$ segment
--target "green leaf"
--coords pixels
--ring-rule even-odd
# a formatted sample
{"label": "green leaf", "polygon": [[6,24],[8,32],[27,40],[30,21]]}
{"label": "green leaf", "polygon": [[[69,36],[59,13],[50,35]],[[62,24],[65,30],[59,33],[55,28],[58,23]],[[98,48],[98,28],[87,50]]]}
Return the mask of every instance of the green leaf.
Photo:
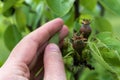
{"label": "green leaf", "polygon": [[11,8],[11,6],[12,8],[14,4],[18,1],[20,0],[6,0],[4,1],[3,12],[4,12]]}
{"label": "green leaf", "polygon": [[73,28],[74,20],[75,20],[74,17],[74,12],[73,8],[68,12],[70,13],[68,13],[61,18],[63,19],[65,24],[69,27],[70,28],[68,29]]}
{"label": "green leaf", "polygon": [[[103,67],[99,64],[94,62],[93,63],[95,66],[95,70],[90,70],[86,68],[82,73],[79,80],[89,80],[87,79],[92,80],[119,80],[115,77],[117,76],[115,76]],[[109,77],[108,78],[108,76],[109,76]]]}
{"label": "green leaf", "polygon": [[99,32],[104,32],[105,31],[112,32],[112,26],[109,21],[104,18],[100,17],[96,17],[94,21],[92,22],[92,26]]}
{"label": "green leaf", "polygon": [[1,45],[0,50],[0,68],[2,66],[8,57],[8,56],[10,52],[7,50],[5,45],[4,44],[3,37],[0,36],[0,47]]}
{"label": "green leaf", "polygon": [[[116,66],[119,67],[120,65],[120,61],[118,57],[119,57],[120,57],[120,56],[120,55],[115,52],[115,51],[108,48],[109,49],[102,47],[100,49],[101,54],[106,62],[110,65],[112,66]],[[116,54],[117,54],[117,55],[116,56]],[[119,55],[119,56],[118,56],[118,55]]]}
{"label": "green leaf", "polygon": [[49,0],[46,0],[46,1],[48,5],[53,11],[55,13],[57,14],[55,15],[62,16],[63,16],[69,12],[69,11],[72,7],[75,0],[51,0],[53,1]]}
{"label": "green leaf", "polygon": [[74,77],[72,72],[67,69],[65,69],[66,75],[67,80],[74,80]]}
{"label": "green leaf", "polygon": [[[19,23],[18,25],[20,24],[21,26],[22,24],[19,22],[21,20],[21,17],[20,16],[22,16],[23,17],[23,19],[26,19],[24,20],[24,24],[26,26],[25,24],[27,24],[27,26],[32,26],[33,23],[32,22],[29,23],[29,21],[34,19],[28,18],[32,16],[30,14],[32,14],[32,12],[30,12],[31,6],[29,6],[29,4],[27,4],[20,7],[20,8],[16,9],[16,12],[15,12],[15,18],[16,18],[16,20]],[[19,15],[21,15],[19,16]],[[20,12],[20,13],[19,13]],[[23,22],[23,21],[22,22]]]}
{"label": "green leaf", "polygon": [[68,57],[64,58],[64,62],[67,67],[72,67],[73,65],[73,57],[71,56],[66,56]]}
{"label": "green leaf", "polygon": [[15,8],[21,7],[25,1],[26,0],[18,0],[14,5]]}
{"label": "green leaf", "polygon": [[4,12],[3,11],[3,15],[6,17],[9,17],[13,15],[15,11],[15,9],[11,7],[11,8]]}
{"label": "green leaf", "polygon": [[[37,12],[32,14],[34,16],[30,17],[32,18],[33,25],[32,23],[33,30],[34,29],[40,26],[40,24],[42,24],[42,20],[45,14],[46,17],[44,10],[45,8],[44,2],[41,1],[39,4],[39,8],[35,11]],[[40,22],[41,19],[41,23]]]}
{"label": "green leaf", "polygon": [[111,48],[118,51],[120,55],[120,41],[114,37],[115,36],[111,34],[113,33],[107,32],[102,32],[98,34],[97,37],[99,39],[110,48]]}
{"label": "green leaf", "polygon": [[118,0],[99,0],[99,1],[104,7],[112,12],[116,13],[116,14],[120,15],[120,9],[119,6],[120,8],[119,4],[120,6],[120,1]]}
{"label": "green leaf", "polygon": [[105,68],[111,72],[116,73],[114,70],[115,69],[111,69],[113,68],[105,61],[101,55],[101,54],[96,44],[91,42],[90,44],[89,42],[89,46],[92,52],[92,54],[93,58]]}
{"label": "green leaf", "polygon": [[97,38],[101,39],[99,40],[104,40],[106,38],[112,37],[113,36],[111,32],[109,32],[105,31],[107,32],[102,32],[98,34],[97,33]]}
{"label": "green leaf", "polygon": [[31,0],[34,2],[37,4],[38,4],[42,1],[44,0]]}
{"label": "green leaf", "polygon": [[10,51],[14,48],[14,47],[19,41],[22,37],[21,33],[20,33],[15,25],[9,25],[6,29],[4,33],[4,40],[5,44]]}
{"label": "green leaf", "polygon": [[23,31],[27,25],[26,15],[25,14],[22,10],[23,9],[20,8],[16,9],[15,16],[18,27],[20,30],[21,31]]}
{"label": "green leaf", "polygon": [[98,0],[81,0],[80,3],[84,8],[85,6],[85,9],[92,10],[96,7],[97,1]]}
{"label": "green leaf", "polygon": [[59,43],[59,34],[57,33],[50,39],[49,43],[54,43],[58,45]]}
{"label": "green leaf", "polygon": [[119,67],[120,63],[120,41],[113,37],[115,35],[111,35],[113,34],[109,32],[102,32],[98,34],[97,37],[102,43],[103,44],[105,45],[101,47],[98,48],[101,50],[99,50],[101,53],[106,62],[110,64],[108,65],[117,66]]}

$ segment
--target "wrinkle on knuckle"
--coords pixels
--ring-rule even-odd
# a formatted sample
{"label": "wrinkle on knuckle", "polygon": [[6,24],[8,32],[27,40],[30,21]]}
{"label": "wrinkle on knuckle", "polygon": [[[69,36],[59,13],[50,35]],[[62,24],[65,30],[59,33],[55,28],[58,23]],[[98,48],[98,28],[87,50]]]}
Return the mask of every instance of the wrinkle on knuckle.
{"label": "wrinkle on knuckle", "polygon": [[22,76],[28,78],[30,77],[30,73],[29,69],[27,65],[23,63],[19,63],[15,65],[17,66],[12,69],[17,69],[16,73],[15,71],[16,75]]}

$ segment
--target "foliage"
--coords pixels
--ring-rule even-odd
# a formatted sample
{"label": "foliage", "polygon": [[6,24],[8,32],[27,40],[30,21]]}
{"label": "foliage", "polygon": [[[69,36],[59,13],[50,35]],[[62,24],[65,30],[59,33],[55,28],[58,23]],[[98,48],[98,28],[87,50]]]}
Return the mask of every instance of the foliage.
{"label": "foliage", "polygon": [[[41,25],[57,17],[59,17],[63,19],[65,24],[69,27],[70,33],[69,37],[66,40],[66,41],[65,45],[69,46],[68,48],[64,46],[63,53],[64,51],[63,56],[66,67],[66,71],[67,77],[68,80],[77,80],[73,78],[75,77],[74,73],[78,70],[80,75],[78,80],[120,80],[120,44],[119,27],[116,27],[117,23],[119,24],[114,18],[118,17],[118,21],[120,20],[119,18],[120,16],[120,12],[119,8],[120,2],[119,0],[51,0],[53,1],[47,0],[1,0],[0,3],[0,45],[1,43],[0,52],[0,66],[3,64],[7,57],[8,57],[9,53],[20,40],[26,35],[37,28]],[[74,66],[73,61],[74,63],[73,54],[75,55],[74,49],[73,49],[71,44],[70,39],[73,33],[72,32],[74,29],[79,30],[82,25],[81,21],[85,18],[91,19],[90,23],[92,23],[90,25],[92,29],[92,33],[87,42],[87,46],[86,47],[83,51],[85,57],[82,58],[86,58],[86,54],[88,57],[87,62],[91,64],[95,69],[94,70],[90,70],[84,65]],[[58,39],[57,33],[49,42],[53,42],[57,43]]]}

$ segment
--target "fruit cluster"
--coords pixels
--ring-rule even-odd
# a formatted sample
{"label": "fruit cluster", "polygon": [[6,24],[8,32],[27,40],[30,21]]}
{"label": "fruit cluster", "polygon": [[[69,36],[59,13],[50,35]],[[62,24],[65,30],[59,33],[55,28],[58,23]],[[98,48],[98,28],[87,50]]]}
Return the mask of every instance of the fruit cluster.
{"label": "fruit cluster", "polygon": [[79,32],[74,31],[74,33],[72,39],[72,43],[74,50],[78,52],[80,54],[81,54],[83,49],[85,48],[88,38],[91,33],[91,31],[92,31],[90,26],[89,23],[90,25],[90,20],[86,19],[83,19],[81,28],[80,28]]}
{"label": "fruit cluster", "polygon": [[84,48],[85,48],[89,37],[92,31],[90,25],[90,20],[86,19],[83,19],[82,24],[82,26],[81,26],[79,31],[78,32],[76,31],[75,30],[73,36],[71,40],[72,40],[72,44],[74,51],[75,49],[76,55],[75,53],[73,58],[74,60],[74,65],[76,66],[83,65],[89,68],[90,69],[94,69],[94,67],[93,67],[89,64],[88,64],[87,60],[88,56],[87,58],[88,54],[86,57],[86,54],[83,53]]}

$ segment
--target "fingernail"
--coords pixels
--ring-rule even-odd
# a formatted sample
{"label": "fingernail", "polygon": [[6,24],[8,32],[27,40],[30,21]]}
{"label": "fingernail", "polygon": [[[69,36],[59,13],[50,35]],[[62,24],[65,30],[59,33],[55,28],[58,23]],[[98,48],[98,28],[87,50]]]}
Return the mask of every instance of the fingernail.
{"label": "fingernail", "polygon": [[49,45],[48,43],[47,50],[54,52],[60,52],[59,47],[55,44],[54,43],[50,43]]}

